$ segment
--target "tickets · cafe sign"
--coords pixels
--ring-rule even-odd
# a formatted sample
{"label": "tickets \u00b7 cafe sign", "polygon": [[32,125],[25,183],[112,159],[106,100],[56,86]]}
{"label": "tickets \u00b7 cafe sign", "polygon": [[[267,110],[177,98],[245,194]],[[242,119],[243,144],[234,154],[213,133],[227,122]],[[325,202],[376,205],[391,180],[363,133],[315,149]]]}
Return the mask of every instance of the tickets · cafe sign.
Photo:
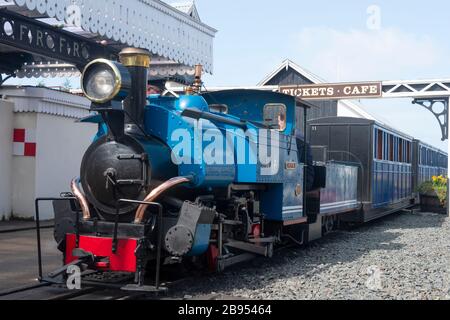
{"label": "tickets \u00b7 cafe sign", "polygon": [[325,84],[301,85],[280,86],[279,92],[297,97],[303,100],[329,100],[352,99],[377,98],[382,97],[382,82],[368,82],[366,83],[347,83]]}

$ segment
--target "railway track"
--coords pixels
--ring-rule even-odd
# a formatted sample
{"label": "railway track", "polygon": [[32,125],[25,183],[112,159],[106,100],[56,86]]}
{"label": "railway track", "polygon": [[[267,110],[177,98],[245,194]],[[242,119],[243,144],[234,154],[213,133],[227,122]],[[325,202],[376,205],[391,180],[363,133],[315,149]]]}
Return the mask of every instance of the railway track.
{"label": "railway track", "polygon": [[51,301],[72,300],[130,300],[153,299],[159,299],[165,296],[164,295],[153,293],[136,292],[120,290],[118,285],[117,288],[110,288],[99,286],[86,286],[79,290],[70,290],[61,285],[46,285],[36,284],[25,287],[8,290],[8,292],[0,292],[0,300],[47,300]]}
{"label": "railway track", "polygon": [[73,300],[135,300],[147,298],[151,298],[147,294],[139,293],[134,293],[118,290],[89,287],[79,290],[70,290],[60,287],[48,286],[18,292],[11,294],[0,296],[0,300],[46,300],[50,301]]}
{"label": "railway track", "polygon": [[125,286],[130,283],[130,275],[124,275],[120,276],[114,275],[112,278],[107,275],[91,274],[82,278],[82,289],[78,290],[69,290],[65,284],[54,284],[43,282],[35,282],[28,285],[7,290],[0,293],[0,300],[49,300],[53,301],[64,300],[134,300],[151,299],[156,300],[166,298],[170,299],[169,290],[173,290],[188,280],[193,278],[184,276],[176,278],[167,279],[161,283],[161,287],[168,288],[167,292],[150,292],[132,291],[120,290]]}

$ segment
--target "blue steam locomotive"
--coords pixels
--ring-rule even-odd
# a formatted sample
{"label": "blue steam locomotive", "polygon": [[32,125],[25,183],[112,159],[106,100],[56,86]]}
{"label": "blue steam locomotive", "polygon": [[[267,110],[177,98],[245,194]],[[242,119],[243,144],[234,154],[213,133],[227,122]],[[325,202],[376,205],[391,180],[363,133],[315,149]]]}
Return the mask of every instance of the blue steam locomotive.
{"label": "blue steam locomotive", "polygon": [[[77,264],[92,270],[135,274],[135,283],[129,289],[145,290],[150,288],[144,286],[145,274],[149,267],[156,266],[156,281],[151,290],[159,290],[160,267],[167,264],[184,264],[205,266],[214,271],[220,271],[231,265],[259,256],[272,257],[274,246],[288,243],[303,244],[318,238],[337,227],[341,217],[359,217],[367,211],[360,188],[372,171],[362,174],[361,164],[353,159],[317,159],[314,153],[328,143],[324,140],[313,148],[305,142],[305,134],[298,131],[300,124],[296,123],[296,112],[309,106],[293,97],[278,93],[249,90],[234,90],[201,94],[201,67],[197,66],[195,80],[184,95],[169,97],[146,94],[147,72],[150,60],[148,52],[135,49],[125,49],[120,53],[121,63],[100,59],[87,65],[82,76],[82,87],[85,94],[92,102],[93,115],[80,121],[98,124],[98,133],[84,156],[81,166],[80,178],[72,180],[70,200],[54,202],[55,218],[55,238],[66,265]],[[412,190],[408,189],[408,195],[412,200]]]}

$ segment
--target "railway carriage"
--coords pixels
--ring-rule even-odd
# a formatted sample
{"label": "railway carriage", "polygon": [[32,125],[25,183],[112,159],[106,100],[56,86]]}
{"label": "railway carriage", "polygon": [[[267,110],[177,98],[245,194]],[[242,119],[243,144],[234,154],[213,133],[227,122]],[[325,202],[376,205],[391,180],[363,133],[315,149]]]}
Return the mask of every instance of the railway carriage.
{"label": "railway carriage", "polygon": [[354,118],[338,117],[333,117],[309,121],[309,126],[311,145],[325,148],[327,156],[330,160],[341,161],[351,161],[357,163],[359,167],[357,191],[359,204],[361,202],[361,210],[356,210],[354,214],[346,215],[343,219],[347,221],[360,223],[369,221],[402,209],[412,205],[413,198],[412,179],[413,175],[412,164],[412,148],[413,138],[371,120]]}
{"label": "railway carriage", "polygon": [[448,154],[438,149],[418,140],[413,140],[413,183],[414,191],[421,184],[426,181],[430,181],[433,176],[447,176],[448,172]]}

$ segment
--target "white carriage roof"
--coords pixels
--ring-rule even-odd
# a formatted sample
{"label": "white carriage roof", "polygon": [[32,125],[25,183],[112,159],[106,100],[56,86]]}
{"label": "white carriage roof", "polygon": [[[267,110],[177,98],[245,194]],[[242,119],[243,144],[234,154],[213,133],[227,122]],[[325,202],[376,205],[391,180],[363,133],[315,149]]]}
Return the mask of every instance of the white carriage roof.
{"label": "white carriage roof", "polygon": [[[58,0],[36,1],[14,0],[0,0],[0,7],[5,7],[12,11],[41,21],[53,25],[60,26],[65,30],[119,49],[128,46],[145,48],[152,52],[154,63],[153,74],[163,75],[193,75],[193,65],[199,64],[203,65],[206,72],[213,73],[213,41],[217,30],[201,22],[199,15],[194,2],[169,4],[159,0]],[[25,66],[18,74],[19,77],[58,76],[68,76],[78,74],[78,70],[70,65],[48,59],[44,59],[32,65]]]}

